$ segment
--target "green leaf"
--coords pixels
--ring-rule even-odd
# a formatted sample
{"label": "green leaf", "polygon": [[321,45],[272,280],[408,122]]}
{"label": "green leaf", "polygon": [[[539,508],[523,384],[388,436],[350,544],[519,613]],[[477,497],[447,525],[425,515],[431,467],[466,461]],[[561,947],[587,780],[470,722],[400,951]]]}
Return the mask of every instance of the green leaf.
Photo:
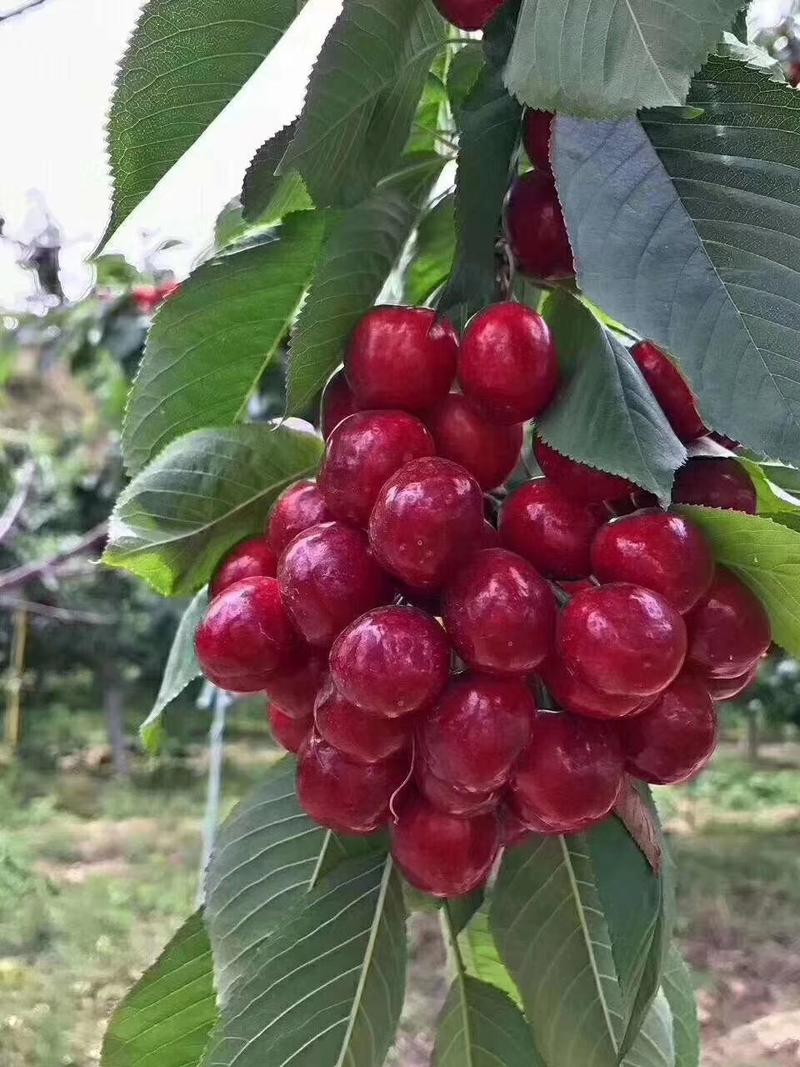
{"label": "green leaf", "polygon": [[[773,462],[765,462],[759,465],[763,473],[771,484],[793,496],[800,497],[800,472],[796,468]],[[752,473],[750,462],[746,463],[748,471]]]}
{"label": "green leaf", "polygon": [[271,504],[286,486],[316,471],[322,451],[322,442],[313,434],[267,425],[244,425],[228,429],[198,430],[173,442],[146,468],[136,476],[120,496],[110,519],[109,541],[102,561],[110,566],[124,569],[142,578],[163,596],[190,596],[207,582],[224,552],[239,541],[262,530]]}
{"label": "green leaf", "polygon": [[308,210],[314,206],[301,178],[294,170],[284,175],[278,174],[278,167],[296,132],[296,120],[278,131],[258,149],[250,164],[243,180],[241,197],[243,216],[250,222],[263,221],[267,222],[293,211]]}
{"label": "green leaf", "polygon": [[185,922],[165,948],[159,958],[133,987],[115,1010],[104,1038],[100,1067],[195,1067],[199,1064],[217,1020],[217,1013],[213,982],[211,949],[202,914],[199,910]]}
{"label": "green leaf", "polygon": [[784,70],[780,61],[764,48],[759,45],[739,39],[735,34],[725,32],[717,49],[717,55],[742,61],[757,69],[761,70],[774,81],[785,84],[786,80]]}
{"label": "green leaf", "polygon": [[698,1067],[700,1060],[700,1037],[698,1017],[693,985],[689,970],[677,948],[672,946],[667,957],[662,981],[664,993],[672,1011],[673,1025],[673,1037],[675,1052],[675,1067]]}
{"label": "green leaf", "polygon": [[413,254],[405,274],[403,295],[404,301],[411,305],[423,305],[443,285],[451,271],[455,249],[454,194],[448,194],[440,199],[431,210],[424,215],[417,230]]}
{"label": "green leaf", "polygon": [[451,985],[439,1021],[432,1063],[437,1067],[546,1067],[535,1047],[532,1034],[519,1008],[499,989],[467,975],[460,974]]}
{"label": "green leaf", "polygon": [[534,108],[600,118],[632,115],[641,108],[684,104],[691,76],[732,22],[742,0],[681,0],[654,7],[652,0],[627,0],[623,5],[614,0],[523,0],[505,73],[506,87],[521,101]]}
{"label": "green leaf", "polygon": [[454,117],[459,123],[461,110],[483,69],[484,63],[484,57],[481,50],[475,41],[469,41],[453,55],[448,71],[446,87],[451,109]]}
{"label": "green leaf", "polygon": [[473,977],[498,988],[516,1004],[522,1006],[520,994],[511,976],[500,958],[489,924],[489,912],[487,907],[479,910],[459,936],[459,948],[466,972]]}
{"label": "green leaf", "polygon": [[[757,513],[762,514],[768,514],[780,522],[780,513],[784,512],[791,516],[800,517],[800,501],[771,481],[769,475],[774,470],[776,465],[760,464],[742,457],[737,457],[738,461],[746,470],[755,485],[757,497]],[[777,468],[785,471],[791,468]]]}
{"label": "green leaf", "polygon": [[281,37],[302,7],[302,0],[227,0],[223,10],[214,0],[149,0],[140,16],[119,69],[107,128],[108,150],[114,186],[111,218],[101,246],[199,137],[248,80]]}
{"label": "green leaf", "polygon": [[622,1060],[621,1067],[676,1067],[673,1033],[673,1021],[670,1005],[663,992],[659,990],[648,1012],[640,1033],[629,1053]]}
{"label": "green leaf", "polygon": [[555,336],[564,381],[557,398],[537,424],[537,431],[546,442],[563,454],[599,469],[624,476],[657,495],[665,504],[669,502],[675,470],[686,461],[686,450],[677,438],[628,350],[576,299],[561,290],[548,298],[543,312]]}
{"label": "green leaf", "polygon": [[800,94],[735,61],[713,57],[693,83],[688,103],[703,107],[703,117],[693,119],[665,110],[644,114],[643,122],[593,123],[559,117],[555,125],[555,171],[583,291],[617,320],[665,347],[680,362],[700,400],[702,412],[712,426],[753,449],[788,462],[800,462],[800,273],[796,269],[800,248],[800,161],[796,146],[800,125]]}

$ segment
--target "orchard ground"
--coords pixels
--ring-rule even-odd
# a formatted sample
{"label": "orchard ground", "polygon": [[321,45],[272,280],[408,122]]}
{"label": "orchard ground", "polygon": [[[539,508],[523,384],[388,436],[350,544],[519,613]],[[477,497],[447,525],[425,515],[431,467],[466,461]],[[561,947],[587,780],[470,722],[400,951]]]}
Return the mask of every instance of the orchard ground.
{"label": "orchard ground", "polygon": [[[1,769],[0,786],[3,826],[0,832],[0,1064],[4,1067],[88,1067],[97,1063],[103,1027],[114,1005],[194,906],[205,788],[204,746],[190,739],[155,766],[137,757],[129,783],[114,782],[95,758],[103,749],[86,746],[103,735],[100,718],[87,715],[80,745],[68,756],[58,755],[55,770],[45,765],[62,740],[55,737]],[[800,743],[764,744],[758,768],[748,766],[731,737],[706,775],[689,787],[657,791],[679,868],[679,941],[694,969],[704,1033],[705,1067],[790,1067],[800,1057],[800,787]],[[428,1062],[433,1023],[445,993],[444,960],[433,915],[418,914],[412,921],[414,936],[412,981],[393,1067],[421,1067]],[[230,726],[225,769],[225,810],[258,779],[268,761],[276,758],[256,707],[236,714]]]}

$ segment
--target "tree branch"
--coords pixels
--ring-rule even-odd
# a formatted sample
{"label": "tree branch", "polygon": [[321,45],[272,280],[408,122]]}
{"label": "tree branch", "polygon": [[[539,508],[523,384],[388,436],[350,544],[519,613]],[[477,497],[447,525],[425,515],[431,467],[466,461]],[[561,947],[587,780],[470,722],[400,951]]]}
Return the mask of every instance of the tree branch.
{"label": "tree branch", "polygon": [[34,578],[46,579],[57,575],[60,566],[95,548],[104,541],[107,534],[107,522],[104,521],[93,528],[69,549],[62,550],[46,560],[24,564],[10,570],[0,575],[0,595],[4,595],[11,590],[21,587]]}
{"label": "tree branch", "polygon": [[2,545],[15,525],[26,502],[33,483],[36,467],[35,461],[31,459],[26,464],[22,472],[19,485],[0,516],[0,545]]}
{"label": "tree branch", "polygon": [[94,625],[108,625],[114,622],[114,617],[97,613],[73,610],[14,598],[8,598],[2,597],[0,601],[0,609],[22,609],[31,614],[35,614],[63,622],[70,622]]}
{"label": "tree branch", "polygon": [[47,2],[47,0],[28,0],[28,2],[22,4],[17,8],[4,14],[0,14],[0,23],[11,19],[23,14],[32,9],[40,6]]}

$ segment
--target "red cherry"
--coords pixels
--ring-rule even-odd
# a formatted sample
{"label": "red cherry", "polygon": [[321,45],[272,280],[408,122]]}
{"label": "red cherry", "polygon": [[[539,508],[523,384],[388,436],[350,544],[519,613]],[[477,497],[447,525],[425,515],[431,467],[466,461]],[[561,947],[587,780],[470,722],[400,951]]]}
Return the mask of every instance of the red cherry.
{"label": "red cherry", "polygon": [[692,457],[676,474],[672,496],[673,502],[719,508],[755,514],[757,510],[757,496],[754,483],[747,472],[736,459],[728,457]]}
{"label": "red cherry", "polygon": [[330,666],[333,681],[343,698],[368,712],[391,718],[405,715],[431,705],[439,696],[447,682],[450,663],[450,648],[444,631],[432,618],[416,608],[393,606],[370,611],[354,622],[340,635],[331,651]]}
{"label": "red cherry", "polygon": [[710,588],[705,596],[687,617],[689,640],[688,658],[705,674],[722,678],[734,678],[746,673],[768,650],[772,638],[769,617],[757,596],[727,569],[718,567]]}
{"label": "red cherry", "polygon": [[741,675],[730,678],[716,678],[712,676],[704,676],[702,680],[704,685],[713,701],[720,702],[729,701],[741,696],[752,686],[757,679],[761,664],[760,659],[750,669]]}
{"label": "red cherry", "polygon": [[354,396],[345,376],[344,368],[340,368],[329,378],[323,390],[320,403],[320,426],[323,437],[327,440],[337,425],[344,419],[359,410]]}
{"label": "red cherry", "polygon": [[309,735],[313,727],[313,716],[299,718],[289,715],[274,702],[269,704],[268,713],[270,727],[273,737],[284,749],[292,753],[298,753]]}
{"label": "red cherry", "polygon": [[614,583],[578,593],[560,615],[557,633],[557,649],[567,667],[592,687],[611,694],[648,696],[658,693],[676,677],[685,660],[687,645],[686,627],[682,618],[663,597],[639,586],[627,583]]}
{"label": "red cherry", "polygon": [[463,30],[475,31],[483,29],[502,6],[504,0],[435,0],[435,5],[441,14],[449,23]]}
{"label": "red cherry", "polygon": [[529,742],[536,713],[536,704],[530,691],[523,680],[468,674],[457,678],[450,683],[432,711],[427,714],[418,734],[423,759],[436,777],[457,789],[487,793],[504,785],[512,765]]}
{"label": "red cherry", "polygon": [[519,270],[524,273],[542,279],[561,279],[574,277],[575,271],[572,252],[561,207],[552,176],[542,169],[528,172],[517,178],[512,185],[506,208],[506,226],[510,246]]}
{"label": "red cherry", "polygon": [[642,710],[650,698],[642,698],[637,695],[613,695],[600,692],[583,681],[567,667],[559,656],[553,654],[538,668],[538,673],[551,696],[559,707],[566,711],[595,719],[611,720],[626,717]]}
{"label": "red cherry", "polygon": [[498,818],[500,826],[501,841],[504,848],[512,848],[523,844],[531,835],[531,828],[521,821],[512,804],[507,799],[498,810]]}
{"label": "red cherry", "polygon": [[271,577],[253,577],[244,579],[229,587],[213,600],[196,634],[195,647],[202,670],[211,681],[223,688],[235,692],[255,692],[264,688],[271,674],[289,663],[298,652],[300,644],[283,603],[278,582]]}
{"label": "red cherry", "polygon": [[425,419],[433,436],[438,454],[461,465],[476,478],[482,489],[489,490],[501,485],[518,464],[523,438],[522,424],[500,425],[487,421],[465,397],[451,392]]}
{"label": "red cherry", "polygon": [[498,795],[495,791],[484,793],[464,790],[443,781],[434,774],[423,758],[417,754],[414,773],[415,783],[421,795],[437,810],[453,815],[462,816],[469,816],[492,810],[498,805]]}
{"label": "red cherry", "polygon": [[488,521],[484,520],[475,545],[475,552],[487,548],[497,548],[501,547],[500,537],[498,532],[492,524]]}
{"label": "red cherry", "polygon": [[709,589],[714,573],[714,559],[710,545],[698,527],[683,517],[659,511],[649,511],[621,518],[603,526],[594,539],[591,553],[593,574],[603,583],[622,581],[640,585],[660,594],[681,614],[690,610]]}
{"label": "red cherry", "polygon": [[229,586],[244,578],[261,576],[275,577],[277,565],[277,555],[269,543],[263,538],[254,538],[242,542],[225,557],[218,567],[210,583],[210,593],[213,598]]}
{"label": "red cherry", "polygon": [[543,714],[537,719],[530,744],[515,767],[510,784],[516,810],[522,821],[534,827],[544,824],[556,832],[571,832],[595,823],[609,814],[617,799],[623,783],[623,759],[619,739],[610,725],[564,714]]}
{"label": "red cherry", "polygon": [[568,496],[585,503],[598,503],[620,500],[636,490],[635,485],[625,478],[602,471],[571,459],[558,452],[541,439],[537,439],[534,449],[536,458],[544,474]]}
{"label": "red cherry", "polygon": [[499,825],[494,812],[479,814],[469,819],[440,812],[416,793],[403,799],[397,820],[390,826],[393,857],[409,882],[417,888],[438,897],[455,897],[467,894],[485,884],[499,849]]}
{"label": "red cherry", "polygon": [[440,457],[429,457],[411,461],[389,478],[380,490],[370,518],[369,537],[375,555],[387,570],[411,588],[423,591],[435,590],[441,587],[483,534],[483,499],[478,482],[460,466]]}
{"label": "red cherry", "polygon": [[712,701],[702,681],[690,671],[682,673],[646,712],[625,723],[619,732],[629,772],[639,779],[655,784],[671,784],[686,780],[707,761],[715,748],[717,737],[717,715]]}
{"label": "red cherry", "polygon": [[283,713],[295,718],[307,718],[313,714],[315,699],[327,669],[327,656],[305,644],[299,654],[294,657],[291,662],[271,675],[264,688],[266,693],[274,703],[279,705]]}
{"label": "red cherry", "polygon": [[531,673],[551,651],[554,638],[556,607],[554,596],[548,584],[525,559],[504,549],[486,549],[473,554],[446,589],[442,604],[444,622],[457,653],[471,667],[491,674],[510,675]]}
{"label": "red cherry", "polygon": [[331,514],[337,519],[365,526],[379,491],[390,475],[413,459],[435,455],[434,439],[421,421],[404,411],[381,411],[364,411],[353,414],[338,425],[329,438],[325,459],[318,478],[319,489]]}
{"label": "red cherry", "polygon": [[405,747],[409,739],[409,728],[405,720],[380,717],[364,711],[341,697],[332,681],[328,679],[317,696],[314,715],[317,730],[322,738],[349,758],[359,763],[371,764],[388,758]]}
{"label": "red cherry", "polygon": [[472,318],[463,337],[459,358],[458,376],[464,396],[490,421],[505,425],[523,422],[542,413],[552,400],[559,383],[559,369],[556,348],[547,324],[538,313],[521,304],[507,302],[492,305]]}
{"label": "red cherry", "polygon": [[632,354],[644,377],[676,435],[683,442],[691,442],[705,435],[707,431],[699,412],[696,398],[686,380],[676,366],[663,351],[651,342],[643,341],[633,347]]}
{"label": "red cherry", "polygon": [[523,145],[531,163],[537,168],[551,174],[550,145],[554,115],[552,112],[530,109],[526,109],[523,119],[522,134]]}
{"label": "red cherry", "polygon": [[360,835],[369,835],[387,823],[391,798],[407,778],[410,760],[408,753],[400,752],[383,761],[366,765],[352,761],[317,735],[313,733],[299,759],[297,777],[297,795],[301,806],[314,821],[338,833]]}
{"label": "red cherry", "polygon": [[324,500],[316,484],[309,481],[301,481],[292,486],[280,496],[273,509],[268,527],[268,538],[275,552],[280,555],[293,538],[311,526],[330,521],[333,517],[328,510]]}
{"label": "red cherry", "polygon": [[583,579],[591,573],[590,546],[594,535],[604,520],[599,511],[570,498],[555,485],[543,479],[525,485],[504,502],[499,527],[501,541],[504,546],[524,557],[548,578],[563,579]]}
{"label": "red cherry", "polygon": [[393,591],[390,582],[370,552],[366,535],[360,530],[335,521],[311,527],[293,539],[279,560],[278,575],[287,608],[295,624],[307,641],[314,646],[329,647],[346,625],[369,609],[391,600]]}
{"label": "red cherry", "polygon": [[351,339],[345,359],[345,371],[359,407],[363,409],[400,409],[413,412],[423,412],[431,408],[448,393],[455,376],[458,347],[457,335],[449,322],[438,318],[435,311],[425,308],[401,307],[376,307],[362,318]]}

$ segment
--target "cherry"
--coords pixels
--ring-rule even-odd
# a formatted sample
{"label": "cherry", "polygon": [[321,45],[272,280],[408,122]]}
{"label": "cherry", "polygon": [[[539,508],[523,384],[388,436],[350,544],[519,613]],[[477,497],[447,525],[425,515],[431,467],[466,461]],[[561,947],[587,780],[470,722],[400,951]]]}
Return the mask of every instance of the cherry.
{"label": "cherry", "polygon": [[328,679],[320,690],[316,700],[314,716],[317,730],[321,737],[349,758],[360,763],[371,764],[388,758],[405,747],[409,738],[409,729],[405,720],[380,717],[364,711],[341,697],[332,681]]}
{"label": "cherry", "polygon": [[453,815],[462,816],[469,816],[492,810],[498,805],[498,794],[494,792],[478,792],[461,789],[438,778],[423,759],[418,756],[415,765],[414,775],[415,783],[421,795],[437,810]]}
{"label": "cherry", "polygon": [[438,810],[417,794],[413,793],[403,799],[397,819],[390,827],[393,857],[408,881],[417,888],[438,897],[455,897],[467,894],[485,884],[499,849],[499,824],[494,812],[483,813],[468,818],[451,815]]}
{"label": "cherry", "polygon": [[483,499],[479,485],[472,476],[457,464],[439,457],[429,457],[411,461],[389,478],[380,490],[370,518],[369,537],[375,555],[387,570],[411,588],[423,591],[435,590],[441,587],[457,566],[483,534]]}
{"label": "cherry", "polygon": [[274,738],[283,748],[292,753],[298,753],[308,737],[313,727],[313,716],[298,718],[288,714],[273,701],[268,707],[268,715],[271,731]]}
{"label": "cherry", "polygon": [[340,368],[329,378],[323,390],[320,403],[320,426],[323,437],[327,440],[338,424],[344,419],[359,410],[351,389],[347,381],[344,369]]}
{"label": "cherry", "polygon": [[684,442],[691,442],[705,435],[707,431],[699,412],[696,398],[686,380],[676,366],[663,351],[652,342],[642,341],[633,347],[632,355],[677,437]]}
{"label": "cherry", "polygon": [[529,172],[517,178],[512,185],[506,208],[506,228],[512,253],[520,271],[537,278],[554,280],[572,278],[575,272],[572,252],[560,204],[552,176],[544,169]]}
{"label": "cherry", "polygon": [[449,23],[463,30],[474,31],[483,29],[502,6],[505,0],[435,0],[435,5],[441,14]]}
{"label": "cherry", "polygon": [[728,570],[719,566],[710,588],[705,596],[687,617],[689,640],[688,658],[705,674],[721,678],[735,678],[747,672],[767,651],[771,642],[771,625],[765,609],[753,592]]}
{"label": "cherry", "polygon": [[405,411],[360,411],[341,421],[329,437],[326,455],[318,479],[318,485],[330,513],[337,519],[365,526],[378,493],[388,477],[412,459],[435,455],[435,446],[432,436],[420,420]]}
{"label": "cherry", "polygon": [[501,544],[527,559],[545,577],[557,579],[581,579],[591,574],[590,547],[593,537],[604,520],[600,511],[571,498],[544,478],[525,485],[505,501],[502,510],[499,528]]}
{"label": "cherry", "polygon": [[557,628],[557,649],[567,667],[592,687],[611,694],[648,696],[655,694],[667,686],[677,675],[685,659],[687,647],[686,627],[682,618],[666,600],[657,593],[629,583],[614,583],[578,593],[563,611]]}
{"label": "cherry", "polygon": [[433,436],[438,454],[463,466],[478,482],[482,489],[489,490],[501,485],[518,464],[523,438],[522,424],[500,425],[487,421],[473,405],[463,396],[451,392],[430,412],[426,420]]}
{"label": "cherry", "polygon": [[428,713],[418,732],[422,756],[433,774],[442,781],[456,788],[486,794],[504,785],[514,762],[529,742],[537,710],[533,696],[523,680],[468,674],[457,678],[450,683],[432,711]]}
{"label": "cherry", "polygon": [[755,514],[757,510],[757,496],[754,483],[747,472],[736,459],[728,457],[692,457],[676,474],[672,497],[675,503],[706,506]]}
{"label": "cherry", "polygon": [[681,614],[690,610],[709,589],[714,573],[714,560],[711,547],[698,527],[685,518],[660,511],[646,511],[615,520],[601,527],[592,544],[591,554],[593,574],[603,583],[619,581],[637,584],[660,594]]}
{"label": "cherry", "polygon": [[351,339],[345,358],[345,373],[360,409],[400,409],[412,412],[423,412],[431,408],[448,393],[455,376],[458,348],[458,337],[450,323],[438,318],[435,311],[425,308],[387,306],[375,308],[362,318]]}
{"label": "cherry", "polygon": [[559,656],[554,654],[547,659],[538,669],[538,673],[548,691],[560,708],[566,711],[591,718],[611,720],[625,717],[638,712],[647,704],[650,698],[643,698],[637,695],[613,695],[601,692],[586,683],[567,667]]}
{"label": "cherry", "polygon": [[314,821],[338,833],[360,835],[369,835],[388,822],[390,798],[400,787],[408,776],[410,759],[408,753],[400,752],[386,760],[366,765],[351,760],[316,734],[312,735],[299,758],[297,776],[297,795],[301,806]]}
{"label": "cherry", "polygon": [[741,675],[730,678],[718,678],[711,676],[703,676],[703,683],[713,701],[718,702],[730,701],[744,694],[753,684],[757,679],[761,663],[760,659],[747,671]]}
{"label": "cherry", "polygon": [[[516,847],[524,843],[531,835],[531,828],[522,821],[514,809],[513,804],[505,801],[498,810],[501,840],[503,847],[508,848]],[[549,828],[543,832],[551,832]]]}
{"label": "cherry", "polygon": [[213,600],[196,634],[195,647],[202,670],[209,679],[222,688],[235,692],[255,692],[263,689],[274,672],[289,663],[299,650],[299,642],[283,603],[278,582],[274,578],[259,576],[244,579],[227,588]]}
{"label": "cherry", "polygon": [[339,637],[331,650],[330,667],[334,684],[344,699],[371,713],[391,718],[405,715],[431,705],[439,696],[447,682],[450,663],[450,648],[442,627],[425,613],[416,608],[392,606],[368,612],[349,626]]}
{"label": "cherry", "polygon": [[229,586],[244,578],[260,576],[275,577],[277,565],[277,554],[268,542],[263,538],[252,538],[242,542],[231,551],[220,563],[210,583],[210,593],[213,598]]}
{"label": "cherry", "polygon": [[550,157],[550,145],[554,116],[552,112],[530,109],[526,109],[523,119],[522,138],[525,150],[530,160],[535,167],[548,173],[552,172]]}
{"label": "cherry", "polygon": [[500,537],[498,531],[488,520],[484,520],[474,547],[476,551],[486,548],[497,548],[501,547]]}
{"label": "cherry", "polygon": [[553,399],[559,383],[559,369],[556,348],[548,326],[538,313],[521,304],[507,302],[493,305],[473,317],[467,327],[460,350],[458,376],[464,396],[490,421],[505,425],[522,422],[541,414]]}
{"label": "cherry", "polygon": [[442,605],[444,623],[457,653],[470,667],[492,674],[511,675],[532,673],[553,647],[556,609],[554,596],[548,584],[525,559],[504,549],[485,549],[473,554],[446,588]]}
{"label": "cherry", "polygon": [[329,647],[343,628],[365,611],[392,599],[391,583],[372,556],[366,536],[361,530],[336,522],[329,522],[311,527],[293,539],[279,560],[278,575],[287,608],[296,626],[310,644],[320,647]]}
{"label": "cherry", "polygon": [[562,714],[543,714],[537,719],[530,744],[517,763],[510,782],[516,813],[534,830],[544,825],[554,832],[574,832],[603,819],[613,808],[623,784],[623,758],[619,740],[613,728],[607,724]]}
{"label": "cherry", "polygon": [[646,712],[626,723],[619,732],[629,772],[636,777],[653,784],[670,784],[684,781],[695,773],[710,757],[715,747],[717,738],[717,716],[712,700],[701,680],[689,671],[684,671]]}
{"label": "cherry", "polygon": [[333,518],[316,484],[310,481],[300,481],[288,489],[280,496],[273,509],[268,527],[268,540],[279,556],[295,536],[312,526],[329,521]]}
{"label": "cherry", "polygon": [[608,473],[571,459],[555,450],[541,439],[537,439],[534,448],[536,459],[545,475],[568,496],[585,503],[603,503],[607,501],[621,500],[636,490],[636,486],[626,478]]}
{"label": "cherry", "polygon": [[325,654],[305,644],[290,663],[271,674],[264,688],[266,693],[274,703],[278,704],[284,714],[296,718],[307,718],[312,715],[316,696],[327,669],[327,658]]}

